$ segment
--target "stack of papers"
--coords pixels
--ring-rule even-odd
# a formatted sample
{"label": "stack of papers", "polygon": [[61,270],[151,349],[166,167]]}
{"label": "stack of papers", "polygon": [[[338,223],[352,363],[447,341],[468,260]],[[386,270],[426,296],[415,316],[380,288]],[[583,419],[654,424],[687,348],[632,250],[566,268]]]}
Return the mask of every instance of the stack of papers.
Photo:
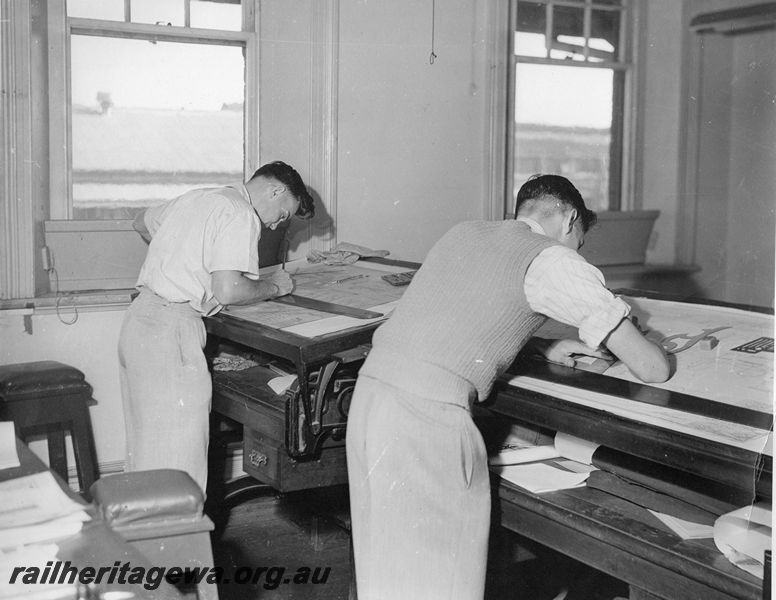
{"label": "stack of papers", "polygon": [[701,539],[713,537],[713,526],[705,524],[689,521],[650,509],[646,509],[657,518],[677,535],[683,539]]}
{"label": "stack of papers", "polygon": [[567,471],[548,464],[540,463],[492,467],[492,471],[496,473],[502,478],[534,493],[541,493],[584,486],[589,473],[582,473]]}
{"label": "stack of papers", "polygon": [[[541,493],[584,486],[590,472],[595,469],[591,465],[593,452],[599,446],[579,438],[558,432],[555,436],[553,445],[527,445],[505,449],[489,459],[490,470],[504,479],[534,493]],[[562,457],[568,459],[563,461],[541,462]]]}
{"label": "stack of papers", "polygon": [[82,524],[90,519],[83,506],[72,499],[62,490],[50,472],[43,472],[0,482],[0,549],[14,548],[19,546],[51,541],[74,534],[81,530]]}
{"label": "stack of papers", "polygon": [[13,421],[0,422],[0,469],[20,467],[20,463],[16,447],[16,439],[14,425]]}

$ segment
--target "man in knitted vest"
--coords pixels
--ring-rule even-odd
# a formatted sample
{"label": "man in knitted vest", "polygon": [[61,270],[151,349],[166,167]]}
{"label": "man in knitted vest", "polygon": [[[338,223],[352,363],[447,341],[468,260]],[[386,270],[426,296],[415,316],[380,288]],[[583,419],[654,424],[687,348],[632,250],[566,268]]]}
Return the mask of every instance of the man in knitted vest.
{"label": "man in knitted vest", "polygon": [[605,288],[603,275],[576,252],[595,218],[574,186],[564,176],[546,175],[532,177],[518,192],[515,220],[466,222],[456,225],[433,246],[390,319],[374,332],[372,349],[359,374],[348,419],[347,452],[358,600],[393,599],[481,599],[484,592],[490,512],[490,490],[485,446],[469,410],[474,402],[486,400],[492,386],[547,317],[578,327],[581,341],[563,340],[540,347],[549,360],[573,366],[575,353],[599,357],[614,354],[645,382],[664,382],[669,376],[669,366],[662,348],[644,338],[627,317],[631,308]]}

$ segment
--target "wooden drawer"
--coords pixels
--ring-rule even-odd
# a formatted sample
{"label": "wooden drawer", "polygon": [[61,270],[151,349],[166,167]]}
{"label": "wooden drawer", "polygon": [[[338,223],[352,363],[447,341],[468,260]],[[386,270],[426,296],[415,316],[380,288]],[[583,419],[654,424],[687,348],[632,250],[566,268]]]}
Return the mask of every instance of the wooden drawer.
{"label": "wooden drawer", "polygon": [[296,461],[289,456],[283,442],[267,436],[256,430],[244,426],[243,433],[243,468],[246,473],[282,492],[286,492],[347,483],[347,470],[344,440],[339,446],[330,446],[323,449],[319,458],[312,460]]}

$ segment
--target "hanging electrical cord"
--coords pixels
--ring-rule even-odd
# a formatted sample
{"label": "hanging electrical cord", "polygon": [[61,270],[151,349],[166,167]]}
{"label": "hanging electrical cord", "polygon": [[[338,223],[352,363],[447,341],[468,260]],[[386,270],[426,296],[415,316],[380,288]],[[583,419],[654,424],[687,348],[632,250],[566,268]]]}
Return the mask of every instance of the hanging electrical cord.
{"label": "hanging electrical cord", "polygon": [[435,0],[432,0],[432,15],[431,38],[431,51],[429,57],[429,64],[433,65],[437,56],[435,53]]}
{"label": "hanging electrical cord", "polygon": [[58,318],[61,323],[68,325],[74,324],[78,321],[79,315],[77,306],[74,300],[72,307],[74,315],[71,320],[65,320],[60,311],[60,307],[62,299],[68,297],[72,299],[74,297],[70,294],[62,294],[59,290],[59,281],[58,274],[55,268],[51,267],[48,271],[53,275],[54,283],[54,290],[56,297],[56,313]]}

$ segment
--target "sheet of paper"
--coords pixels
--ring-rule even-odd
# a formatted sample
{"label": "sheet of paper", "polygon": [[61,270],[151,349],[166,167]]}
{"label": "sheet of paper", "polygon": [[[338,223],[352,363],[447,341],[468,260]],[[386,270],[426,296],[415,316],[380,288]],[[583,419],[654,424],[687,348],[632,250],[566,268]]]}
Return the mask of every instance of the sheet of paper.
{"label": "sheet of paper", "polygon": [[714,525],[713,534],[714,542],[722,554],[735,565],[758,577],[763,579],[764,551],[771,548],[772,522],[772,513],[770,505],[758,503],[750,506],[746,506],[721,516],[717,520]]}
{"label": "sheet of paper", "polygon": [[565,433],[557,432],[552,444],[533,445],[524,444],[519,447],[512,447],[502,450],[497,454],[489,458],[489,464],[493,466],[521,464],[541,461],[554,458],[563,457],[579,463],[590,465],[592,461],[592,455],[599,445]]}
{"label": "sheet of paper", "polygon": [[564,469],[578,473],[586,473],[588,474],[599,469],[591,464],[587,463],[581,463],[574,460],[560,458],[552,461],[552,463],[559,466]]}
{"label": "sheet of paper", "polygon": [[508,383],[524,389],[558,397],[562,399],[661,427],[748,450],[772,456],[771,432],[715,419],[622,398],[616,398],[607,395],[549,382],[526,376],[514,376],[507,379]]}
{"label": "sheet of paper", "polygon": [[545,445],[543,446],[536,446],[525,448],[521,448],[504,450],[489,458],[489,465],[494,466],[501,466],[521,464],[540,461],[560,456],[554,445]]}
{"label": "sheet of paper", "polygon": [[285,393],[297,379],[297,375],[285,375],[283,376],[276,377],[268,381],[268,385],[276,394],[280,395]]}
{"label": "sheet of paper", "polygon": [[20,466],[16,445],[16,440],[14,424],[12,421],[4,421],[0,423],[0,469],[14,468]]}
{"label": "sheet of paper", "polygon": [[63,531],[79,530],[82,522],[89,519],[82,505],[71,499],[60,487],[50,472],[47,471],[0,482],[0,545],[15,544],[20,529],[29,528],[30,543],[35,533],[37,541],[51,538],[46,536],[46,528],[50,528],[52,533],[58,534]]}
{"label": "sheet of paper", "polygon": [[592,458],[593,454],[600,445],[565,433],[557,432],[555,438],[555,446],[560,456],[584,464],[592,464]]}
{"label": "sheet of paper", "polygon": [[651,513],[668,527],[682,539],[704,539],[713,537],[713,526],[696,523],[689,521],[670,515],[647,509]]}
{"label": "sheet of paper", "polygon": [[[380,312],[384,316],[374,319],[359,319],[328,314],[313,310],[272,302],[263,302],[252,305],[227,307],[225,314],[307,337],[313,337],[364,325],[386,319],[407,286],[393,286],[382,280],[381,275],[390,272],[407,271],[406,267],[394,267],[360,261],[350,265],[335,266],[322,264],[310,264],[303,260],[286,264],[286,270],[292,275],[295,285],[294,293],[333,303]],[[279,267],[262,268],[262,273],[267,273]]]}
{"label": "sheet of paper", "polygon": [[[774,333],[774,319],[772,315],[756,313],[732,308],[656,300],[645,298],[622,297],[632,308],[632,315],[649,338],[661,341],[670,351],[677,368],[669,381],[652,386],[769,413],[773,411],[774,369],[773,339]],[[537,337],[555,338],[578,337],[575,328],[549,320],[535,333]],[[618,362],[604,371],[606,375],[635,382],[639,382],[622,363]],[[712,332],[708,334],[717,341],[716,345],[702,343],[703,332]],[[756,344],[757,339],[765,342]]]}
{"label": "sheet of paper", "polygon": [[590,473],[580,473],[567,471],[544,463],[503,466],[491,466],[491,470],[502,478],[518,486],[534,493],[542,493],[584,486]]}
{"label": "sheet of paper", "polygon": [[33,524],[15,527],[7,527],[0,529],[0,548],[11,548],[31,544],[54,541],[76,534],[81,530],[84,522],[89,521],[90,517],[82,510],[77,512]]}

